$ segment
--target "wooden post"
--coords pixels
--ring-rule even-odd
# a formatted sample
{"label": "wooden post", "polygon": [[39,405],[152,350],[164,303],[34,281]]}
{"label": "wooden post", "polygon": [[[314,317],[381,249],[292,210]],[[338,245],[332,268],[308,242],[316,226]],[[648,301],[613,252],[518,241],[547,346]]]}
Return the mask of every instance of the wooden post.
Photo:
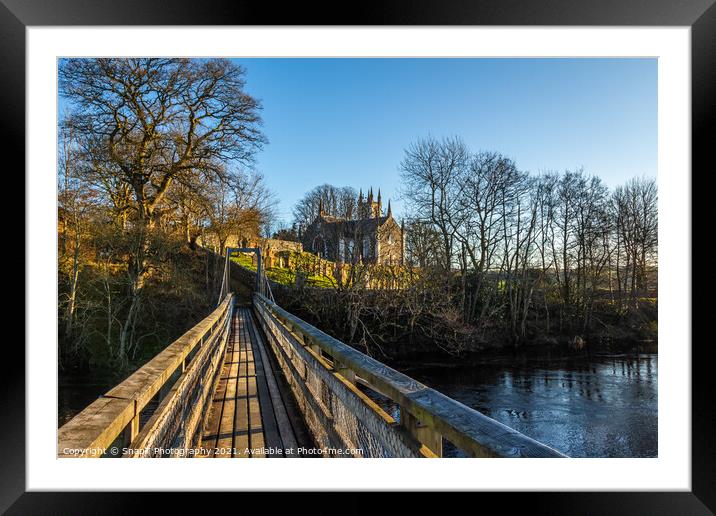
{"label": "wooden post", "polygon": [[261,289],[261,283],[263,271],[261,267],[261,249],[257,247],[256,250],[256,292],[264,293]]}
{"label": "wooden post", "polygon": [[139,430],[140,415],[137,411],[137,404],[135,399],[134,403],[135,411],[135,416],[130,422],[125,429],[124,434],[124,440],[127,446],[129,446],[138,434]]}
{"label": "wooden post", "polygon": [[222,299],[220,299],[219,304],[224,301],[223,299],[230,290],[230,251],[228,248],[225,256],[224,283],[222,293]]}
{"label": "wooden post", "polygon": [[353,384],[357,383],[356,382],[355,377],[355,372],[351,369],[343,364],[338,360],[334,358],[333,364],[333,368],[335,372],[339,374],[343,377],[349,382]]}
{"label": "wooden post", "polygon": [[439,457],[442,457],[442,436],[437,432],[419,421],[411,414],[405,410],[401,405],[400,412],[401,424],[410,434],[427,447]]}
{"label": "wooden post", "polygon": [[317,344],[309,337],[308,337],[299,329],[292,326],[292,330],[298,338],[299,342],[301,342],[307,347],[320,357],[322,356],[321,347]]}

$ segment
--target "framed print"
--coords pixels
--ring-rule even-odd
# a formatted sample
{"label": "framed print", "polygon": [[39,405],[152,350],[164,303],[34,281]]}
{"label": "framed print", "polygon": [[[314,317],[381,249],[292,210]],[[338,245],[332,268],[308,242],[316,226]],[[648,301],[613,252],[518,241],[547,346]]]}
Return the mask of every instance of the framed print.
{"label": "framed print", "polygon": [[[709,513],[714,510],[710,348],[692,341],[691,322],[701,306],[692,301],[692,223],[709,219],[692,217],[692,182],[711,145],[716,10],[710,1],[645,8],[635,2],[596,6],[586,2],[368,5],[349,21],[308,9],[265,12],[263,7],[221,2],[113,6],[67,1],[51,5],[3,0],[4,135],[8,153],[25,145],[26,232],[26,350],[16,352],[3,394],[4,482],[1,507],[17,514],[40,511],[71,512],[87,498],[126,511],[143,500],[87,491],[532,491],[520,500],[529,508],[541,497],[557,512]],[[196,458],[277,459],[213,461]]]}

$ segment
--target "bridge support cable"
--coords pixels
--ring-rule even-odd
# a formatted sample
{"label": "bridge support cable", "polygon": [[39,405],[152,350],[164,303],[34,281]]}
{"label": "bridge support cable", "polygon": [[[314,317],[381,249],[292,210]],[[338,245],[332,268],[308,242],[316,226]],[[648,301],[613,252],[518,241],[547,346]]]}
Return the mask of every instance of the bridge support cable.
{"label": "bridge support cable", "polygon": [[217,306],[221,304],[222,300],[223,300],[230,289],[229,284],[229,254],[227,249],[226,255],[222,257],[224,261],[222,280],[220,291],[217,303]]}
{"label": "bridge support cable", "polygon": [[270,281],[268,278],[264,269],[261,269],[261,274],[260,278],[261,284],[261,288],[260,293],[265,297],[269,299],[275,303],[275,300],[271,288]]}
{"label": "bridge support cable", "polygon": [[229,263],[231,256],[235,253],[250,253],[256,255],[255,291],[273,301],[274,297],[270,285],[270,281],[267,277],[262,258],[261,248],[226,248],[224,278],[222,284],[222,293],[230,292],[230,272]]}

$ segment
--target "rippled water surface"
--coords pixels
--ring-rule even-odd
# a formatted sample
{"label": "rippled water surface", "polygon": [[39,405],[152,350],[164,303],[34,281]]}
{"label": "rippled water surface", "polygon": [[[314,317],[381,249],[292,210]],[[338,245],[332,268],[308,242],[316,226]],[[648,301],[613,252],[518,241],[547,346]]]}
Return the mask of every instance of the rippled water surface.
{"label": "rippled water surface", "polygon": [[[643,354],[638,356],[605,357],[564,361],[534,365],[487,364],[455,368],[438,368],[409,372],[410,375],[441,392],[535,439],[574,457],[657,457],[657,383],[658,361],[656,354]],[[446,456],[459,456],[460,452],[447,445],[444,451]],[[396,408],[387,402],[383,406],[395,414]]]}

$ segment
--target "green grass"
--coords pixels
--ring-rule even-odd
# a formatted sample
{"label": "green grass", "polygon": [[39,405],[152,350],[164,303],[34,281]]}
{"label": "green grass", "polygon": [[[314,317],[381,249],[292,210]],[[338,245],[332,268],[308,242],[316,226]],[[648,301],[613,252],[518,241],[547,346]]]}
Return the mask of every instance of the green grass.
{"label": "green grass", "polygon": [[284,285],[295,285],[295,273],[289,269],[275,267],[271,267],[266,269],[266,274],[269,279],[277,283]]}
{"label": "green grass", "polygon": [[[284,285],[291,286],[295,285],[296,280],[296,276],[295,272],[287,268],[271,267],[266,269],[266,276],[271,280],[279,284]],[[336,286],[335,280],[331,277],[321,275],[317,276],[312,275],[307,277],[306,282],[307,286],[321,288],[332,288]],[[240,254],[237,256],[232,256],[231,260],[241,266],[253,272],[256,272],[256,268],[250,255]]]}
{"label": "green grass", "polygon": [[331,277],[325,276],[308,276],[307,281],[307,285],[312,287],[325,288],[333,288],[337,286],[335,279]]}
{"label": "green grass", "polygon": [[230,258],[232,261],[243,267],[248,269],[256,273],[256,267],[253,263],[252,256],[243,253],[239,253],[238,256],[233,254]]}

